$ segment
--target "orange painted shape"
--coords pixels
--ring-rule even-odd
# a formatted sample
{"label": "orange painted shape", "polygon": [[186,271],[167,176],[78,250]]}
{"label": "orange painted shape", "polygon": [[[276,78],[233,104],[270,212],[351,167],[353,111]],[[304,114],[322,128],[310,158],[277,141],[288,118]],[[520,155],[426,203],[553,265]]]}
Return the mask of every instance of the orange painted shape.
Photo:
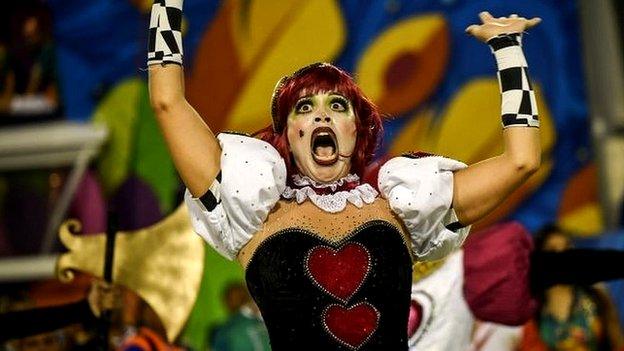
{"label": "orange painted shape", "polygon": [[381,109],[384,113],[393,114],[401,114],[414,108],[430,97],[443,78],[448,63],[449,51],[449,29],[445,20],[440,14],[429,14],[409,18],[394,25],[378,36],[375,40],[366,50],[358,63],[355,74],[362,89]]}
{"label": "orange painted shape", "polygon": [[562,195],[558,213],[559,217],[564,216],[579,208],[580,207],[589,203],[598,202],[598,178],[596,165],[592,162],[586,166],[570,179]]}
{"label": "orange painted shape", "polygon": [[597,168],[594,163],[590,163],[583,168],[569,180],[563,193],[560,201],[558,213],[558,223],[566,231],[580,235],[594,235],[602,232],[604,228],[603,216],[599,201],[598,192],[598,177]]}
{"label": "orange painted shape", "polygon": [[390,63],[385,73],[385,80],[386,89],[379,101],[380,108],[388,114],[400,114],[417,106],[431,96],[442,79],[448,62],[449,48],[447,27],[440,27],[438,32],[427,43],[422,51],[416,52],[403,52],[397,55]]}
{"label": "orange painted shape", "polygon": [[241,70],[234,42],[234,36],[230,22],[237,20],[235,3],[231,1],[225,1],[198,46],[191,70],[186,79],[186,96],[189,102],[198,112],[214,132],[220,131],[226,122],[226,118],[230,111],[245,77],[244,72]]}

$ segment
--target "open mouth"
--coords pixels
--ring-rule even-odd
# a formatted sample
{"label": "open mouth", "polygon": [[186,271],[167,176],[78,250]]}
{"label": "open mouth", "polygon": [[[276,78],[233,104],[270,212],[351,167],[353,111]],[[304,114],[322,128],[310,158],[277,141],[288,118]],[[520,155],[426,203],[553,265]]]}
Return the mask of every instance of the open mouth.
{"label": "open mouth", "polygon": [[337,162],[338,158],[338,154],[336,138],[335,134],[331,128],[327,127],[319,127],[314,130],[311,137],[311,148],[314,161],[318,164],[325,166],[331,165]]}

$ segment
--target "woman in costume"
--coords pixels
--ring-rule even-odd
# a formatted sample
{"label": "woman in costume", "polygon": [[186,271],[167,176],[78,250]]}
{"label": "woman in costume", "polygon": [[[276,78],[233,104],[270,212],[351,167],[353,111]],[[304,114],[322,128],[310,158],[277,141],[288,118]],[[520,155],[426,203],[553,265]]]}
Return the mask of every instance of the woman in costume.
{"label": "woman in costume", "polygon": [[538,119],[534,94],[529,83],[525,60],[520,46],[521,32],[539,22],[513,15],[509,18],[494,18],[486,12],[480,14],[483,24],[470,26],[468,32],[491,46],[498,62],[501,87],[505,149],[502,154],[469,167],[455,160],[420,154],[394,158],[368,176],[367,172],[381,135],[381,119],[379,111],[362,93],[347,73],[329,64],[313,64],[279,81],[270,104],[274,124],[263,130],[258,138],[222,133],[217,138],[184,98],[180,25],[182,12],[182,0],[157,0],[152,9],[148,61],[151,102],[180,176],[188,188],[185,199],[195,231],[225,257],[237,260],[245,268],[247,285],[265,320],[273,350],[316,349],[317,350],[408,350],[407,330],[413,262],[441,258],[461,245],[468,233],[468,226],[491,211],[538,168],[540,160]]}

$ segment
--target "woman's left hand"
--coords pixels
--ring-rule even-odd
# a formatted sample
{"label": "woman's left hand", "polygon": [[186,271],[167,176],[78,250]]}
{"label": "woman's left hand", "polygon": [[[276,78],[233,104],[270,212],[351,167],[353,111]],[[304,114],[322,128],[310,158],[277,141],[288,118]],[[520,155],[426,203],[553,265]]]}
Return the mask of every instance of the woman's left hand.
{"label": "woman's left hand", "polygon": [[513,14],[508,17],[504,17],[494,18],[489,12],[485,11],[479,14],[482,24],[478,25],[474,24],[466,28],[466,32],[471,35],[484,42],[486,42],[497,35],[509,33],[520,33],[527,29],[534,27],[541,22],[541,18],[537,17],[529,19]]}

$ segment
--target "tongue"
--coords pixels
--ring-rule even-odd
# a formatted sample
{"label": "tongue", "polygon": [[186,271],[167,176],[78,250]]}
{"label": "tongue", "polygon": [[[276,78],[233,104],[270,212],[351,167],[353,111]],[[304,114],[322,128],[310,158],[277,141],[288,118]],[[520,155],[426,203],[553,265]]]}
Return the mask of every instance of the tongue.
{"label": "tongue", "polygon": [[333,155],[334,153],[334,148],[331,146],[317,146],[315,149],[315,153],[317,156],[324,157],[329,157]]}

